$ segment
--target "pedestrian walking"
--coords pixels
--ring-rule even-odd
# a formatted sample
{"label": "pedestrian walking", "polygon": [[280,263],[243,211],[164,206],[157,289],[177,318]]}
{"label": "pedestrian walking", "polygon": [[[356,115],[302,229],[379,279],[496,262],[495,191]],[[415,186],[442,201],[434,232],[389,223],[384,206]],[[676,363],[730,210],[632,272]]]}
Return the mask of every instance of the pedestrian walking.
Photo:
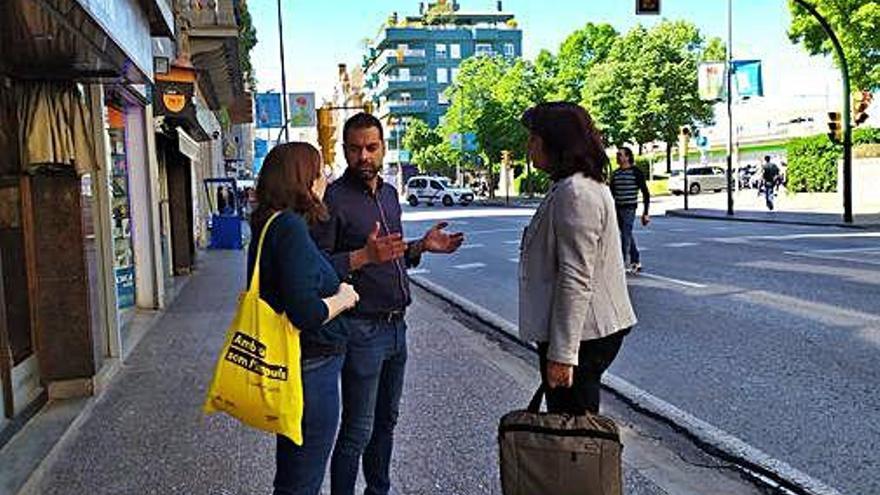
{"label": "pedestrian walking", "polygon": [[634,158],[632,150],[627,147],[622,147],[617,151],[616,160],[619,167],[613,172],[610,185],[615,204],[618,227],[620,231],[622,252],[624,261],[624,265],[629,272],[637,273],[641,270],[640,255],[633,233],[633,229],[638,205],[638,196],[640,191],[643,199],[644,208],[641,220],[642,226],[647,226],[650,222],[649,210],[650,202],[650,194],[645,177],[642,171],[634,166]]}
{"label": "pedestrian walking", "polygon": [[764,157],[765,162],[762,167],[762,172],[763,186],[765,197],[766,205],[769,210],[774,210],[774,202],[776,189],[779,184],[780,170],[778,166],[771,161],[771,157],[769,155]]}
{"label": "pedestrian walking", "polygon": [[519,324],[521,339],[538,343],[542,381],[549,413],[582,414],[599,411],[600,379],[619,351],[625,336],[636,322],[627,291],[614,200],[605,182],[605,172],[608,160],[599,134],[591,118],[583,108],[572,102],[541,103],[524,113],[522,122],[529,131],[528,150],[530,158],[537,168],[546,171],[554,182],[550,191],[533,217],[524,235],[520,263]]}
{"label": "pedestrian walking", "polygon": [[342,377],[342,422],[331,460],[331,493],[335,495],[353,495],[361,461],[367,486],[366,494],[383,495],[390,491],[390,466],[393,444],[393,431],[397,421],[407,355],[405,311],[411,300],[407,267],[418,266],[423,252],[452,253],[460,247],[464,238],[460,233],[450,234],[445,232],[446,223],[435,224],[421,239],[410,242],[403,241],[400,203],[397,190],[380,177],[385,152],[384,133],[380,120],[367,113],[359,113],[348,119],[343,128],[343,145],[347,168],[343,176],[329,187],[326,198],[330,219],[315,226],[312,231],[317,244],[329,254],[340,277],[351,282],[362,297],[354,310],[341,318],[349,337]]}
{"label": "pedestrian walking", "polygon": [[332,266],[310,237],[309,226],[328,217],[327,209],[321,201],[328,183],[321,172],[321,160],[318,151],[309,144],[296,142],[278,145],[266,156],[258,180],[256,192],[258,204],[251,221],[253,234],[248,253],[248,280],[253,272],[260,233],[268,220],[276,212],[282,213],[268,226],[261,254],[259,280],[260,296],[277,312],[284,311],[292,324],[300,330],[301,365],[304,406],[302,423],[303,443],[299,447],[285,436],[277,435],[274,495],[317,495],[320,490],[333,443],[338,429],[340,409],[338,384],[343,363],[347,332],[337,317],[357,303],[359,295],[351,285],[341,282]]}

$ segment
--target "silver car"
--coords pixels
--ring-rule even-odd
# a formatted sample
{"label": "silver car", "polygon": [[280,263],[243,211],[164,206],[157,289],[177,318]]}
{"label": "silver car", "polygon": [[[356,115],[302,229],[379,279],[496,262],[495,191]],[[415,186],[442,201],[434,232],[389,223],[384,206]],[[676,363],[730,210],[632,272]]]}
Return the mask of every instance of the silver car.
{"label": "silver car", "polygon": [[[726,173],[723,168],[715,166],[699,166],[688,168],[687,178],[689,194],[695,195],[705,191],[712,191],[719,192],[725,190],[727,186]],[[685,189],[683,170],[674,170],[668,182],[668,187],[669,191],[676,195],[682,194]]]}

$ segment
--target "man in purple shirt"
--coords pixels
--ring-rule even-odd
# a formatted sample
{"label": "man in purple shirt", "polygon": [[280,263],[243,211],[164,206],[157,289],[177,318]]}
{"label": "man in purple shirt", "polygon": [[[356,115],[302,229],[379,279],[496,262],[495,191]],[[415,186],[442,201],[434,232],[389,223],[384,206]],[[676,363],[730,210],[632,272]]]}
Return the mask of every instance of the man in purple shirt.
{"label": "man in purple shirt", "polygon": [[345,363],[342,374],[342,422],[331,460],[331,494],[336,495],[353,495],[361,459],[367,486],[366,495],[386,495],[390,489],[389,473],[394,431],[397,420],[407,354],[404,313],[411,300],[407,268],[418,265],[423,252],[452,253],[459,248],[464,239],[461,233],[444,233],[445,223],[438,223],[419,240],[405,243],[402,236],[401,209],[396,189],[383,181],[380,176],[385,150],[383,129],[378,119],[366,113],[359,113],[348,120],[343,127],[343,145],[348,168],[343,176],[329,187],[324,199],[330,212],[329,220],[314,227],[312,234],[319,247],[328,253],[340,278],[351,283],[361,296],[359,305],[341,319],[349,333]]}

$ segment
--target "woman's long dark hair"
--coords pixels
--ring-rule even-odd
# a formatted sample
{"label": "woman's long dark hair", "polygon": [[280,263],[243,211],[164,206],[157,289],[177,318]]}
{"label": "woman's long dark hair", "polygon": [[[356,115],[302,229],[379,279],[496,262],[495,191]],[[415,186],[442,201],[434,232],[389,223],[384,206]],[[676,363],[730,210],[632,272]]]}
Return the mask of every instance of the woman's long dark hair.
{"label": "woman's long dark hair", "polygon": [[579,172],[599,182],[605,181],[609,160],[604,148],[602,138],[593,121],[585,109],[576,104],[568,102],[548,102],[536,105],[525,112],[522,118],[522,123],[529,131],[542,139],[545,153],[550,157],[550,176],[555,182]]}
{"label": "woman's long dark hair", "polygon": [[322,173],[320,153],[311,145],[301,141],[276,145],[265,157],[256,186],[257,207],[251,217],[251,227],[253,235],[258,236],[270,216],[276,211],[288,209],[302,215],[310,225],[325,220],[328,216],[326,206],[312,191],[312,186]]}

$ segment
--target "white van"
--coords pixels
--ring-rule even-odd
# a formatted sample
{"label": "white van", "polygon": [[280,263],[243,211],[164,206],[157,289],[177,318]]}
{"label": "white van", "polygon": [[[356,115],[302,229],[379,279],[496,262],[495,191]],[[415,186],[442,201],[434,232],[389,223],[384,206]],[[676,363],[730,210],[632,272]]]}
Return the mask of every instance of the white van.
{"label": "white van", "polygon": [[452,185],[450,180],[444,177],[416,176],[408,180],[406,186],[406,196],[408,203],[412,206],[416,206],[422,202],[432,205],[437,202],[441,203],[448,207],[457,204],[465,206],[474,201],[474,193],[470,188],[464,187],[456,187]]}

